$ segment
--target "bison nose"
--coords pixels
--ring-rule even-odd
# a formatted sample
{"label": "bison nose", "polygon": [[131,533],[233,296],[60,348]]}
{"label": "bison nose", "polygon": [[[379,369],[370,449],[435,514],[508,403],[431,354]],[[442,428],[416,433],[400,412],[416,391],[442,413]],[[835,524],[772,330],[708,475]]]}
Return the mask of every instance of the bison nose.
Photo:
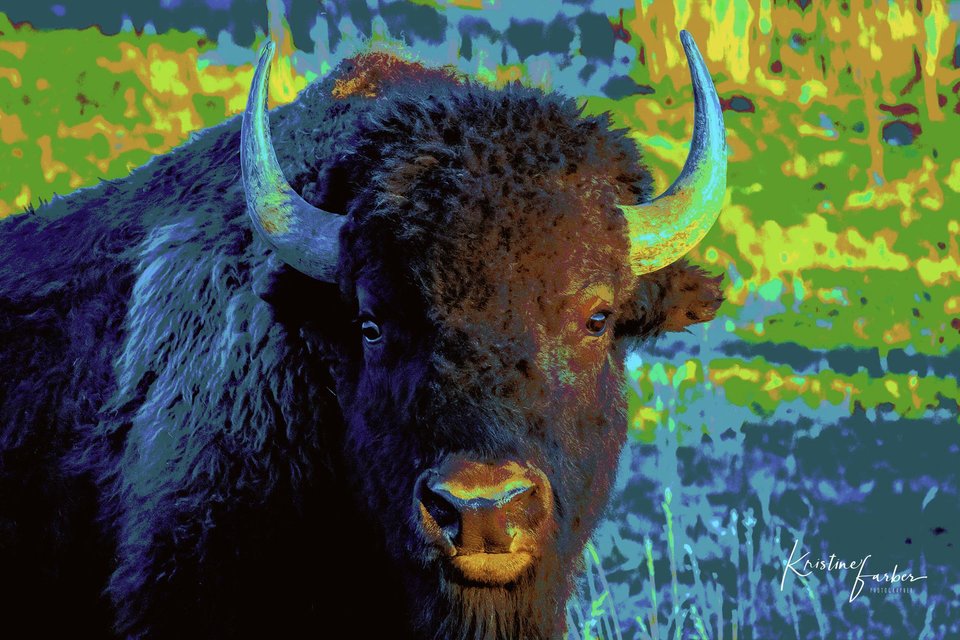
{"label": "bison nose", "polygon": [[417,484],[417,499],[424,531],[438,543],[459,554],[482,553],[507,553],[513,550],[518,534],[526,534],[526,538],[535,537],[546,517],[550,504],[548,486],[543,474],[517,462],[482,463],[452,458],[436,469],[426,472]]}

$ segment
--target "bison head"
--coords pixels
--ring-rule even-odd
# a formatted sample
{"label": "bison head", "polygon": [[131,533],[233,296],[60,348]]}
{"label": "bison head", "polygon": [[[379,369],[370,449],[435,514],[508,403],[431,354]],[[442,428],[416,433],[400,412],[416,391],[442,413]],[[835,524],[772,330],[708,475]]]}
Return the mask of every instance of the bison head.
{"label": "bison head", "polygon": [[584,117],[572,100],[516,86],[497,91],[457,81],[397,90],[372,105],[340,173],[353,184],[343,215],[328,213],[304,201],[285,181],[272,148],[265,109],[266,79],[273,48],[268,42],[257,68],[242,128],[243,184],[254,227],[287,264],[314,278],[336,283],[355,316],[351,337],[338,341],[332,369],[345,427],[344,456],[362,510],[379,529],[392,566],[405,583],[412,625],[423,635],[441,637],[549,637],[562,630],[563,608],[583,546],[596,524],[609,491],[626,434],[624,359],[631,341],[712,317],[720,298],[717,281],[677,260],[702,238],[717,217],[725,186],[725,143],[720,105],[701,57],[688,33],[682,35],[693,78],[696,114],[693,145],[681,175],[663,195],[649,200],[650,178],[630,140],[604,117]]}

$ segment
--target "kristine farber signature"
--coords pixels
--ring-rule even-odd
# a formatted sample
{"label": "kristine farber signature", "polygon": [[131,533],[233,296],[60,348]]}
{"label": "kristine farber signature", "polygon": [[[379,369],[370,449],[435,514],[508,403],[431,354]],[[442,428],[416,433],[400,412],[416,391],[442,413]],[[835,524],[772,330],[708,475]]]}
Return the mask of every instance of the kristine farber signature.
{"label": "kristine farber signature", "polygon": [[835,554],[830,554],[828,558],[809,559],[810,551],[797,556],[798,541],[795,541],[789,557],[785,564],[780,588],[783,592],[786,577],[790,571],[798,576],[804,578],[815,572],[856,571],[856,576],[852,585],[848,602],[852,602],[857,599],[868,582],[875,587],[895,585],[907,585],[922,580],[926,580],[927,576],[914,576],[909,570],[903,571],[898,571],[898,565],[894,564],[892,571],[881,573],[868,573],[867,564],[872,555],[868,555],[852,560],[839,560]]}

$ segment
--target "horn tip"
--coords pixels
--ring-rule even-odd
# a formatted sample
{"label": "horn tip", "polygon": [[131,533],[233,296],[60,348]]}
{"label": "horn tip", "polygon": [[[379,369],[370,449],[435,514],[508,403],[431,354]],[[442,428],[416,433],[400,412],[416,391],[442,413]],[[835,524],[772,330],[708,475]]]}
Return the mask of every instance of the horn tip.
{"label": "horn tip", "polygon": [[272,59],[275,49],[275,45],[271,39],[267,38],[262,46],[258,57],[262,60],[265,56],[269,59],[267,60]]}

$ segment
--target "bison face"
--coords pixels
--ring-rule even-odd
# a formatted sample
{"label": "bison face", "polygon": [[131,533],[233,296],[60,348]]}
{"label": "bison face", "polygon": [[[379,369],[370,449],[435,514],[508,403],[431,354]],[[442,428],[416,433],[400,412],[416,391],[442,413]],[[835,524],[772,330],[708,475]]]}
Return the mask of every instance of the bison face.
{"label": "bison face", "polygon": [[[378,529],[391,566],[403,579],[412,623],[426,637],[536,638],[560,635],[577,561],[605,503],[626,433],[624,359],[630,340],[711,317],[720,299],[716,281],[681,263],[662,269],[698,239],[715,216],[724,173],[711,162],[724,149],[716,94],[704,97],[702,59],[694,70],[700,130],[683,174],[665,195],[641,209],[651,181],[632,143],[604,117],[583,117],[572,100],[516,87],[498,91],[451,82],[383,96],[370,107],[338,174],[351,176],[347,216],[332,215],[308,205],[284,182],[268,139],[262,107],[266,75],[261,61],[244,124],[244,182],[253,224],[286,262],[313,276],[336,281],[355,316],[352,333],[334,346],[333,376],[345,426],[344,459],[361,514]],[[700,58],[688,37],[687,52]]]}
{"label": "bison face", "polygon": [[[576,563],[606,501],[626,433],[624,359],[630,340],[660,330],[679,299],[658,275],[638,275],[632,267],[628,223],[619,206],[645,196],[649,179],[630,142],[601,118],[584,120],[571,102],[524,90],[497,92],[462,87],[429,100],[398,97],[377,107],[356,155],[365,162],[350,169],[366,187],[355,197],[340,238],[339,281],[343,296],[356,302],[355,332],[339,358],[338,393],[347,426],[347,459],[366,513],[375,515],[394,561],[403,568],[412,611],[422,614],[419,627],[442,637],[475,636],[478,629],[495,637],[550,637],[558,631]],[[685,285],[684,312],[708,315],[719,297],[713,283],[693,271]],[[687,303],[704,295],[708,309]]]}
{"label": "bison face", "polygon": [[[617,320],[635,317],[633,278],[627,265],[626,233],[613,208],[585,202],[572,189],[518,202],[499,197],[489,209],[472,209],[474,202],[441,213],[444,224],[432,225],[397,210],[354,221],[345,232],[346,255],[380,254],[379,261],[350,262],[357,274],[343,280],[344,291],[357,293],[355,349],[338,372],[338,391],[347,425],[347,459],[366,509],[380,522],[393,559],[404,567],[412,603],[428,616],[420,625],[450,638],[475,626],[491,624],[504,638],[548,635],[560,619],[574,564],[604,505],[626,431],[623,373],[624,340],[617,336]],[[551,220],[548,233],[522,232],[534,220]]]}

